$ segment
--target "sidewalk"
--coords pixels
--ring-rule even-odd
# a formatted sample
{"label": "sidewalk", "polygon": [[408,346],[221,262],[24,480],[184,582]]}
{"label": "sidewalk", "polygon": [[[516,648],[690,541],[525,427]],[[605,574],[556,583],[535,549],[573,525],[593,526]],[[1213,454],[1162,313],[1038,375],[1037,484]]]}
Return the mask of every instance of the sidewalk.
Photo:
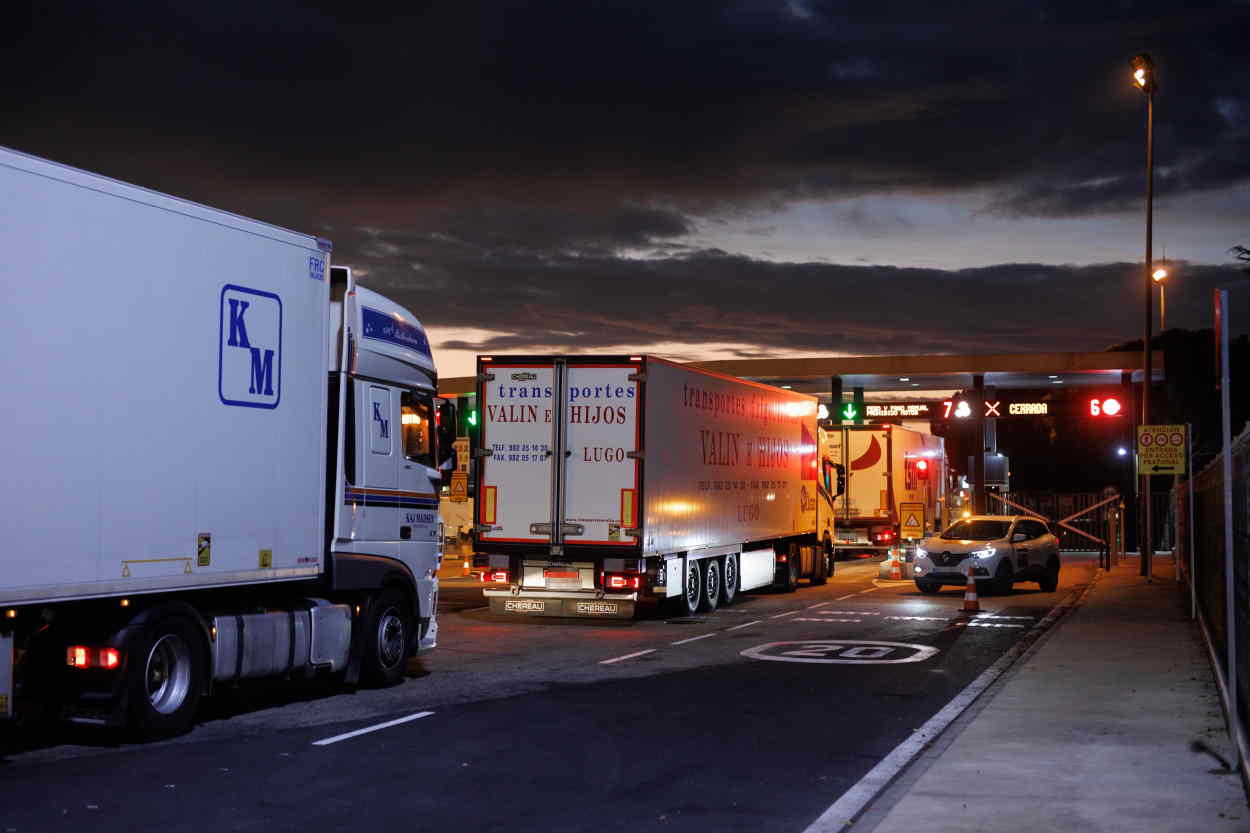
{"label": "sidewalk", "polygon": [[1217,690],[1199,629],[1188,617],[1188,596],[1174,580],[1171,564],[1157,558],[1153,583],[1138,576],[1138,559],[1130,558],[1098,579],[1082,605],[1067,614],[1047,636],[940,737],[876,802],[883,810],[869,809],[850,831],[880,833],[1058,833],[1063,830],[1096,833],[1220,833],[1250,830],[1250,812],[1237,775],[1211,773],[1220,766],[1211,756],[1190,751],[1190,741],[1201,738],[1227,758],[1232,757]]}

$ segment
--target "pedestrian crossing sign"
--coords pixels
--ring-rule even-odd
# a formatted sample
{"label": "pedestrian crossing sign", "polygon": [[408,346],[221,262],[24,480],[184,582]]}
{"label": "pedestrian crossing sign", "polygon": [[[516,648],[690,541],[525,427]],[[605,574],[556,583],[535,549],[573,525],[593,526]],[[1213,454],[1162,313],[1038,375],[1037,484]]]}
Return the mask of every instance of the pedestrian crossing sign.
{"label": "pedestrian crossing sign", "polygon": [[924,537],[925,525],[925,519],[924,504],[920,502],[900,502],[899,507],[900,529],[899,534],[900,538],[916,540]]}

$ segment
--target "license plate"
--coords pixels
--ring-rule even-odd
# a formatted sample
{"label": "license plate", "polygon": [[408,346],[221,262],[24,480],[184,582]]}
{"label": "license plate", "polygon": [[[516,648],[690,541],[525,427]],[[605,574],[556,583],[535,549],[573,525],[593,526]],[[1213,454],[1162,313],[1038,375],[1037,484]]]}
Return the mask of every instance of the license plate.
{"label": "license plate", "polygon": [[538,613],[544,612],[546,604],[545,600],[510,600],[504,601],[504,610],[509,612]]}
{"label": "license plate", "polygon": [[610,615],[619,613],[619,604],[614,602],[577,602],[575,606],[576,613],[580,614],[597,615]]}
{"label": "license plate", "polygon": [[553,578],[562,579],[579,579],[580,577],[578,571],[551,570],[549,569],[544,571],[544,576],[549,579]]}

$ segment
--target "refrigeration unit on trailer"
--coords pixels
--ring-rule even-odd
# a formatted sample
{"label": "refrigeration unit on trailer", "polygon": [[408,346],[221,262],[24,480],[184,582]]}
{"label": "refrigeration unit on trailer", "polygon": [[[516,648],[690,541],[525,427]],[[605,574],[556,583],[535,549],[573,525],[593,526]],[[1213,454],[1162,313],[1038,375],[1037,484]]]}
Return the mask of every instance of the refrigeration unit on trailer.
{"label": "refrigeration unit on trailer", "polygon": [[0,148],[0,240],[7,262],[2,350],[8,403],[0,450],[9,474],[0,488],[6,507],[0,563],[0,717],[50,716],[106,725],[128,724],[150,737],[189,729],[201,696],[246,678],[324,674],[383,684],[400,680],[409,655],[436,644],[436,571],[441,557],[432,404],[437,378],[424,331],[411,312],[354,283],[349,270],[330,266],[328,242]]}
{"label": "refrigeration unit on trailer", "polygon": [[[910,537],[922,537],[943,526],[945,521],[946,461],[943,438],[897,425],[843,426],[828,422],[829,455],[844,467],[846,487],[835,503],[837,533],[835,545],[840,552],[891,552]],[[914,523],[904,527],[903,520],[919,520],[924,535],[916,536]]]}
{"label": "refrigeration unit on trailer", "polygon": [[832,567],[832,533],[818,525],[818,504],[830,519],[832,506],[819,465],[815,399],[794,392],[698,370],[652,357],[478,357],[478,400],[483,430],[477,456],[474,545],[491,609],[500,613],[555,616],[630,617],[642,601],[666,601],[686,615],[732,602],[739,592],[778,583],[791,589],[801,577],[822,584]]}

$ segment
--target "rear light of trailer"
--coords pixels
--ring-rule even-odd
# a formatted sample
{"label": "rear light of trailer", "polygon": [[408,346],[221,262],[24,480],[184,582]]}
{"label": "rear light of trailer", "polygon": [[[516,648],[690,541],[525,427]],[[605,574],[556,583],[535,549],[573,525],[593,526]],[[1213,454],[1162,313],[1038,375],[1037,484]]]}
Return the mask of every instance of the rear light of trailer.
{"label": "rear light of trailer", "polygon": [[488,569],[483,571],[482,576],[482,582],[489,584],[505,584],[509,583],[509,574],[508,570],[502,569]]}
{"label": "rear light of trailer", "polygon": [[97,647],[78,645],[67,646],[66,657],[66,662],[69,667],[78,668],[100,668],[111,670],[118,668],[120,664],[120,651],[113,647]]}
{"label": "rear light of trailer", "polygon": [[604,576],[604,588],[612,590],[637,590],[641,589],[642,576],[638,574],[614,573],[606,573]]}

